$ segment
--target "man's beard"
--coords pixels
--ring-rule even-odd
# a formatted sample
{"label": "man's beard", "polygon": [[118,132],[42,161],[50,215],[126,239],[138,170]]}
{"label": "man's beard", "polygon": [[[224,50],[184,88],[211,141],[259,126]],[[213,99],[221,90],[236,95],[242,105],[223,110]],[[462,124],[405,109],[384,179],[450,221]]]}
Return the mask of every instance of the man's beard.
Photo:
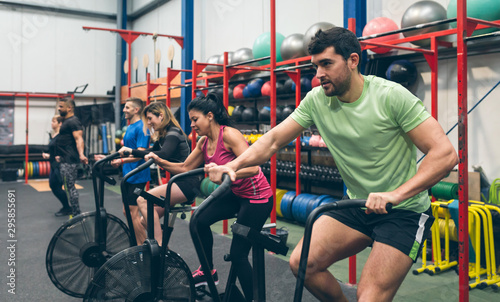
{"label": "man's beard", "polygon": [[60,115],[60,116],[65,117],[67,114],[67,112],[65,111],[59,111]]}

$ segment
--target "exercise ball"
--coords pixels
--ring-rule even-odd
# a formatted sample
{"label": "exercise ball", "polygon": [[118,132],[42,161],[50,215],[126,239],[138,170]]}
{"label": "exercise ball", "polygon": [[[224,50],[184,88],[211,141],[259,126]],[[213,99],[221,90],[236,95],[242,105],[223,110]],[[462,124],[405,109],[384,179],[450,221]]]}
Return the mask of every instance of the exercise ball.
{"label": "exercise ball", "polygon": [[[229,53],[228,51],[228,65],[230,65],[234,62],[233,61],[234,52],[230,51]],[[218,58],[218,64],[224,65],[224,54],[221,54]],[[217,66],[217,71],[223,71],[223,66]]]}
{"label": "exercise ball", "polygon": [[311,87],[313,88],[319,86],[321,85],[319,84],[321,84],[319,79],[315,76],[314,76],[311,81]]}
{"label": "exercise ball", "polygon": [[[213,64],[218,64],[219,56],[220,55],[213,55],[207,59],[206,63]],[[205,71],[216,71],[218,70],[217,66],[212,65],[208,65],[204,70]]]}
{"label": "exercise ball", "polygon": [[282,114],[284,107],[282,106],[277,106],[276,109],[276,118],[278,121],[282,121],[283,120],[282,115]]}
{"label": "exercise ball", "polygon": [[305,32],[303,40],[303,50],[306,55],[308,55],[309,54],[308,47],[311,40],[314,37],[318,30],[326,30],[335,27],[335,25],[328,22],[319,22],[314,24]]}
{"label": "exercise ball", "polygon": [[241,118],[242,121],[256,121],[257,119],[258,114],[257,109],[256,109],[253,107],[247,107],[249,108],[245,108],[242,113]]}
{"label": "exercise ball", "polygon": [[236,121],[241,121],[242,119],[242,114],[243,112],[246,108],[244,106],[240,105],[236,107],[235,107],[232,113],[232,118]]}
{"label": "exercise ball", "polygon": [[305,54],[303,44],[304,35],[299,33],[295,33],[286,37],[281,45],[280,50],[281,56],[283,60],[287,60],[306,56],[306,52]]}
{"label": "exercise ball", "polygon": [[246,85],[244,84],[238,84],[238,85],[234,87],[233,92],[233,97],[236,99],[240,99],[244,98],[243,93],[243,89],[244,89]]}
{"label": "exercise ball", "polygon": [[261,95],[266,96],[270,96],[271,94],[271,85],[270,81],[268,81],[264,83],[261,88]]}
{"label": "exercise ball", "polygon": [[247,85],[248,88],[252,97],[257,97],[261,95],[261,89],[265,81],[260,78],[256,78],[256,79],[251,80]]}
{"label": "exercise ball", "polygon": [[259,120],[263,122],[269,122],[270,120],[270,107],[266,106],[259,111]]}
{"label": "exercise ball", "polygon": [[213,88],[215,89],[210,89],[209,92],[210,93],[217,95],[218,97],[222,99],[223,97],[223,88]]}
{"label": "exercise ball", "polygon": [[284,89],[283,87],[284,93],[291,93],[295,91],[294,82],[291,78],[288,78],[284,83]]}
{"label": "exercise ball", "polygon": [[402,85],[407,89],[415,83],[417,79],[418,75],[417,70],[414,64],[409,61],[405,60],[396,60],[389,66],[386,72],[386,77],[387,79],[398,83]]}
{"label": "exercise ball", "polygon": [[229,116],[232,116],[233,110],[234,112],[235,107],[230,105],[229,107],[228,105],[227,111]]}
{"label": "exercise ball", "polygon": [[[373,19],[367,23],[363,30],[362,35],[364,37],[368,36],[387,32],[397,30],[399,29],[398,25],[392,20],[386,17],[379,17]],[[401,34],[397,33],[399,34],[394,34],[366,40],[368,42],[382,42],[399,39]],[[386,53],[392,50],[391,48],[383,48],[377,47],[379,48],[369,49],[372,51],[379,54]]]}
{"label": "exercise ball", "polygon": [[278,94],[282,94],[286,93],[286,91],[284,85],[285,81],[281,81],[281,80],[276,82],[276,93]]}
{"label": "exercise ball", "polygon": [[250,90],[248,86],[245,86],[243,89],[242,94],[243,92],[243,97],[245,98],[249,98],[253,97]]}
{"label": "exercise ball", "polygon": [[[252,50],[255,59],[270,56],[271,36],[270,32],[265,32],[257,37],[257,38],[254,42]],[[280,53],[280,48],[282,43],[285,38],[282,34],[276,32],[276,61],[279,62],[283,60]],[[270,64],[270,60],[268,58],[267,60],[259,61],[259,65],[263,65]]]}
{"label": "exercise ball", "polygon": [[310,76],[303,76],[300,81],[301,85],[301,92],[307,92],[311,90],[312,89],[312,85]]}
{"label": "exercise ball", "polygon": [[229,86],[231,87],[228,87],[228,95],[229,99],[233,98],[233,91],[234,87],[233,86]]}
{"label": "exercise ball", "polygon": [[[493,21],[500,20],[500,2],[497,0],[467,0],[467,15],[468,17],[480,19],[488,21]],[[455,18],[457,14],[457,4],[456,0],[450,0],[447,9],[447,18]],[[492,32],[498,30],[498,28],[488,28],[480,30],[474,31],[473,36]],[[456,22],[450,24],[450,26],[454,28],[456,27]]]}
{"label": "exercise ball", "polygon": [[284,120],[294,111],[295,107],[294,105],[288,105],[284,107],[282,112],[281,115],[281,119]]}
{"label": "exercise ball", "polygon": [[[251,60],[254,58],[252,51],[250,48],[240,48],[234,52],[232,59],[232,63],[235,64]],[[254,63],[252,64],[247,64],[250,65],[257,65]]]}
{"label": "exercise ball", "polygon": [[[445,8],[435,1],[419,1],[410,6],[403,15],[401,22],[401,29],[440,20],[445,20],[447,16]],[[404,37],[409,37],[436,31],[444,30],[448,28],[448,23],[435,26],[408,31],[409,32],[403,32]],[[410,43],[420,46],[430,46],[430,39],[426,39],[424,40],[413,41]],[[452,0],[449,2],[456,2],[456,0]]]}
{"label": "exercise ball", "polygon": [[[307,77],[301,77],[300,81],[301,85],[301,93],[307,92],[311,90],[312,86],[311,85],[311,80]],[[292,91],[296,91],[296,86],[295,82],[293,82],[292,87]]]}

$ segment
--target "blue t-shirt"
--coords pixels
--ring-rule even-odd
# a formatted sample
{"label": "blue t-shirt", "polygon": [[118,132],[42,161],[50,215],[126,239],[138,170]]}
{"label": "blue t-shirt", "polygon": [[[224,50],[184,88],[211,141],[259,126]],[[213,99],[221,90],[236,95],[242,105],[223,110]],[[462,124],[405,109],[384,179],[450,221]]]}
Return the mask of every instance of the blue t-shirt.
{"label": "blue t-shirt", "polygon": [[[145,135],[143,131],[143,123],[141,119],[133,124],[130,124],[127,128],[126,134],[123,139],[124,143],[124,146],[128,147],[132,149],[143,148],[147,149],[149,146],[149,135]],[[136,184],[141,183],[145,183],[151,180],[150,173],[150,169],[148,168],[134,175],[127,180],[128,183]],[[125,163],[123,166],[123,175],[127,175],[131,171],[137,167],[145,162],[142,158],[141,160],[136,162],[130,163]]]}

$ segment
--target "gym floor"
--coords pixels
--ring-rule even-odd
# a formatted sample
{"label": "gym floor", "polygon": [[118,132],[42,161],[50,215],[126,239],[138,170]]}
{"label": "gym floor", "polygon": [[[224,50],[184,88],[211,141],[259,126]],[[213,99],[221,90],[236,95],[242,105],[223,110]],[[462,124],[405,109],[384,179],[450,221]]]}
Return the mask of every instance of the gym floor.
{"label": "gym floor", "polygon": [[[0,272],[3,280],[0,286],[0,301],[77,301],[81,299],[71,297],[58,290],[49,279],[45,266],[45,256],[48,244],[56,230],[66,221],[68,217],[55,217],[53,213],[59,209],[60,205],[48,188],[47,180],[31,180],[27,186],[24,181],[12,182],[0,182],[0,193],[4,201],[0,210],[0,240],[3,244],[0,253]],[[434,276],[408,274],[394,301],[458,301],[458,276],[453,270]],[[288,267],[288,257],[303,233],[303,226],[278,219],[278,228],[285,227],[289,230],[287,244],[290,250],[286,257],[266,254],[267,301],[292,301],[294,292],[295,280]],[[169,247],[180,254],[192,270],[197,269],[198,263],[191,240],[186,238],[188,231],[187,221],[177,220]],[[217,235],[214,239],[214,261],[219,274],[220,282],[217,288],[223,292],[230,265],[222,260],[223,255],[229,251],[230,235],[225,236]],[[118,186],[107,186],[105,193],[105,206],[108,212],[123,219],[121,200]],[[91,180],[79,180],[80,203],[82,212],[95,210]],[[487,288],[483,290],[475,289],[470,291],[470,301],[490,301],[498,299],[500,292]],[[344,283],[348,281],[348,260],[332,265],[331,270],[335,270],[335,276]],[[357,268],[358,280],[369,253],[369,248],[357,255]],[[9,293],[9,273],[15,262],[15,295]],[[15,204],[15,227],[7,224],[8,205]],[[343,289],[349,301],[356,301],[355,287],[342,284]],[[305,289],[302,301],[316,301]],[[222,223],[213,226],[213,231],[219,235],[222,230]],[[16,242],[8,241],[12,229],[14,229]],[[14,192],[16,199],[8,199],[8,192]],[[417,262],[412,269],[421,267],[421,263]],[[5,247],[15,245],[15,251]]]}

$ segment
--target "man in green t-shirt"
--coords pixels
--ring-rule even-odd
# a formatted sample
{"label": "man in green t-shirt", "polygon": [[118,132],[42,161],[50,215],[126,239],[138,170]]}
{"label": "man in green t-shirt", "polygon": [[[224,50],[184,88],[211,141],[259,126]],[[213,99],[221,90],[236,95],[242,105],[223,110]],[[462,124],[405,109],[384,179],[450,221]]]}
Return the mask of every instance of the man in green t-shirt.
{"label": "man in green t-shirt", "polygon": [[[236,171],[245,167],[261,164],[313,124],[317,127],[335,161],[347,188],[349,198],[366,199],[366,209],[349,209],[330,212],[320,217],[314,224],[305,284],[309,291],[321,301],[346,301],[337,280],[327,269],[331,264],[356,254],[371,245],[372,250],[363,270],[358,287],[358,301],[391,301],[417,256],[434,220],[426,190],[443,178],[458,162],[457,154],[438,122],[427,113],[421,101],[400,85],[374,76],[363,76],[358,70],[361,54],[361,47],[355,35],[344,28],[336,27],[325,31],[318,31],[309,45],[311,60],[321,85],[309,92],[299,106],[287,119],[267,133],[236,159],[223,167],[207,166],[212,181],[219,181],[222,173],[228,173],[234,179]],[[292,271],[297,275],[302,244],[302,240],[291,254],[290,263]],[[416,147],[427,155],[417,169],[416,163]],[[395,207],[388,214],[386,210],[386,203],[390,203]]]}

